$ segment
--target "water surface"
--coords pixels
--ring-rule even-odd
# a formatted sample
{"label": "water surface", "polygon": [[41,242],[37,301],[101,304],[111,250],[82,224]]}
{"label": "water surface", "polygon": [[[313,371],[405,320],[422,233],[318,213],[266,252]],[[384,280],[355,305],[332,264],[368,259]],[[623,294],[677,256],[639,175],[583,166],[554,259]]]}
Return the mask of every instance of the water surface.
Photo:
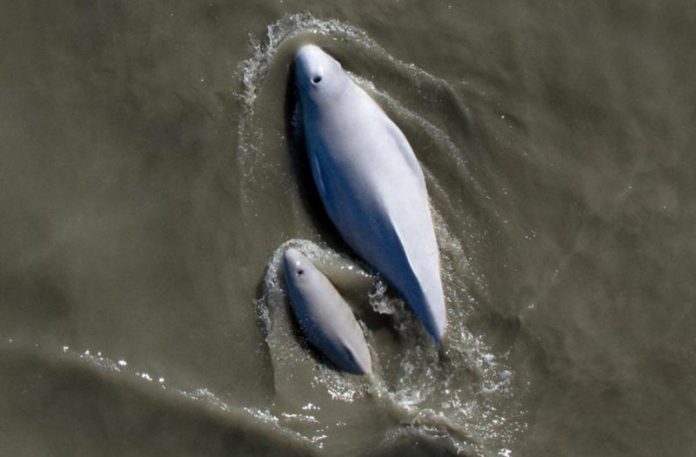
{"label": "water surface", "polygon": [[[531,2],[210,2],[140,3],[27,1],[0,7],[0,368],[0,454],[22,456],[67,455],[275,455],[678,456],[696,454],[696,381],[695,300],[696,245],[695,72],[696,8],[685,1],[554,4]],[[373,95],[408,137],[425,172],[441,251],[451,330],[445,348],[438,353],[398,297],[345,246],[324,213],[306,166],[289,72],[293,51],[307,41],[323,46]],[[302,248],[334,279],[364,324],[376,368],[370,379],[344,375],[326,366],[296,337],[279,272],[279,252],[288,244]]]}

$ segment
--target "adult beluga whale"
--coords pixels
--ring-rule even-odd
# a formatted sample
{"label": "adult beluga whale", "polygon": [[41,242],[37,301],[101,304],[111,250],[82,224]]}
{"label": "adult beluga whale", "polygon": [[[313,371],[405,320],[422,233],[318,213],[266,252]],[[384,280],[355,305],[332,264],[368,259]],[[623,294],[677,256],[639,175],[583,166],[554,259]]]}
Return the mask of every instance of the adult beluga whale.
{"label": "adult beluga whale", "polygon": [[328,215],[346,242],[369,264],[379,272],[399,291],[439,346],[446,329],[446,311],[440,272],[439,252],[432,221],[424,176],[418,161],[405,136],[374,100],[347,75],[337,61],[317,46],[304,44],[294,57],[296,83],[300,98],[305,136],[313,177]]}
{"label": "adult beluga whale", "polygon": [[296,249],[288,247],[283,254],[283,265],[285,281],[288,289],[291,307],[300,327],[308,341],[337,367],[354,374],[365,374],[371,372],[371,356],[363,333],[350,307],[326,277],[316,268],[312,262]]}

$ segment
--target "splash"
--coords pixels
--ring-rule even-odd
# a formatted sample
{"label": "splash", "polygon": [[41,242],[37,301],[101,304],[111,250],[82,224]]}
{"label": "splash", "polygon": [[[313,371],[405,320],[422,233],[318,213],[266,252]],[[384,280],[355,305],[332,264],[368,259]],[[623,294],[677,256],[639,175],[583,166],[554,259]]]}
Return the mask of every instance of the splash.
{"label": "splash", "polygon": [[[417,430],[420,434],[445,439],[461,453],[485,454],[490,441],[507,442],[514,433],[520,432],[520,425],[498,409],[501,402],[508,400],[514,392],[511,383],[515,373],[493,354],[482,337],[473,335],[460,323],[464,320],[459,316],[453,319],[449,346],[443,359],[416,318],[390,290],[379,276],[356,268],[348,257],[311,241],[292,239],[280,246],[273,254],[267,266],[263,292],[257,303],[259,315],[264,316],[266,339],[273,360],[276,389],[281,397],[298,397],[295,402],[278,403],[271,414],[312,442],[338,429],[362,428],[363,422],[352,423],[344,418],[352,416],[345,408],[378,410],[392,418],[400,429]],[[374,312],[391,316],[402,344],[396,351],[381,349],[371,328],[362,323],[373,361],[373,374],[363,378],[342,374],[313,357],[307,345],[293,329],[282,278],[282,254],[289,247],[297,248],[317,264],[330,262],[350,264],[357,274],[369,275],[372,281],[372,293],[364,295]],[[317,407],[309,422],[303,410],[309,397]]]}

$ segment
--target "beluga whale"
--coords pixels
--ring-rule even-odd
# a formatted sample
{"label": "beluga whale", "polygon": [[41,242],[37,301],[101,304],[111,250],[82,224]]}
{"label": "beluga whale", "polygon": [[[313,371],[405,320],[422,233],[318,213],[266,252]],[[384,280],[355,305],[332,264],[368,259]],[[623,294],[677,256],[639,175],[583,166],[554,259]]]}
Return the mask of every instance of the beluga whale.
{"label": "beluga whale", "polygon": [[320,272],[308,258],[295,248],[287,248],[283,255],[283,271],[293,313],[305,337],[319,352],[340,369],[355,374],[366,374],[371,372],[371,356],[363,332],[350,307],[324,274]]}
{"label": "beluga whale", "polygon": [[316,45],[302,45],[294,56],[295,81],[299,94],[304,132],[313,177],[325,209],[341,236],[354,251],[383,276],[400,293],[438,345],[444,337],[447,323],[446,310],[440,271],[439,251],[432,220],[424,175],[417,159],[404,134],[373,99],[347,75],[339,62]]}

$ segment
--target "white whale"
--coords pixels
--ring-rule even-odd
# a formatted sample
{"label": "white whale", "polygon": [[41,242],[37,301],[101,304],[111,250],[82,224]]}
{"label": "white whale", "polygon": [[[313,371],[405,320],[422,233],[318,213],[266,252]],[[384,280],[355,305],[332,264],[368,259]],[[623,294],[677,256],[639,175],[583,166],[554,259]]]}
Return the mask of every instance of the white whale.
{"label": "white whale", "polygon": [[437,344],[441,342],[446,330],[446,311],[440,272],[439,252],[432,221],[424,177],[418,161],[405,136],[368,94],[351,80],[339,63],[317,46],[305,45],[298,50],[294,59],[296,83],[300,96],[305,134],[313,176],[325,208],[345,241],[366,261],[382,274],[403,296],[406,302],[420,319]]}
{"label": "white whale", "polygon": [[350,307],[326,277],[302,254],[297,249],[289,248],[284,253],[284,275],[289,294],[291,308],[305,336],[311,344],[340,369],[356,374],[371,373],[371,356],[363,333]]}

